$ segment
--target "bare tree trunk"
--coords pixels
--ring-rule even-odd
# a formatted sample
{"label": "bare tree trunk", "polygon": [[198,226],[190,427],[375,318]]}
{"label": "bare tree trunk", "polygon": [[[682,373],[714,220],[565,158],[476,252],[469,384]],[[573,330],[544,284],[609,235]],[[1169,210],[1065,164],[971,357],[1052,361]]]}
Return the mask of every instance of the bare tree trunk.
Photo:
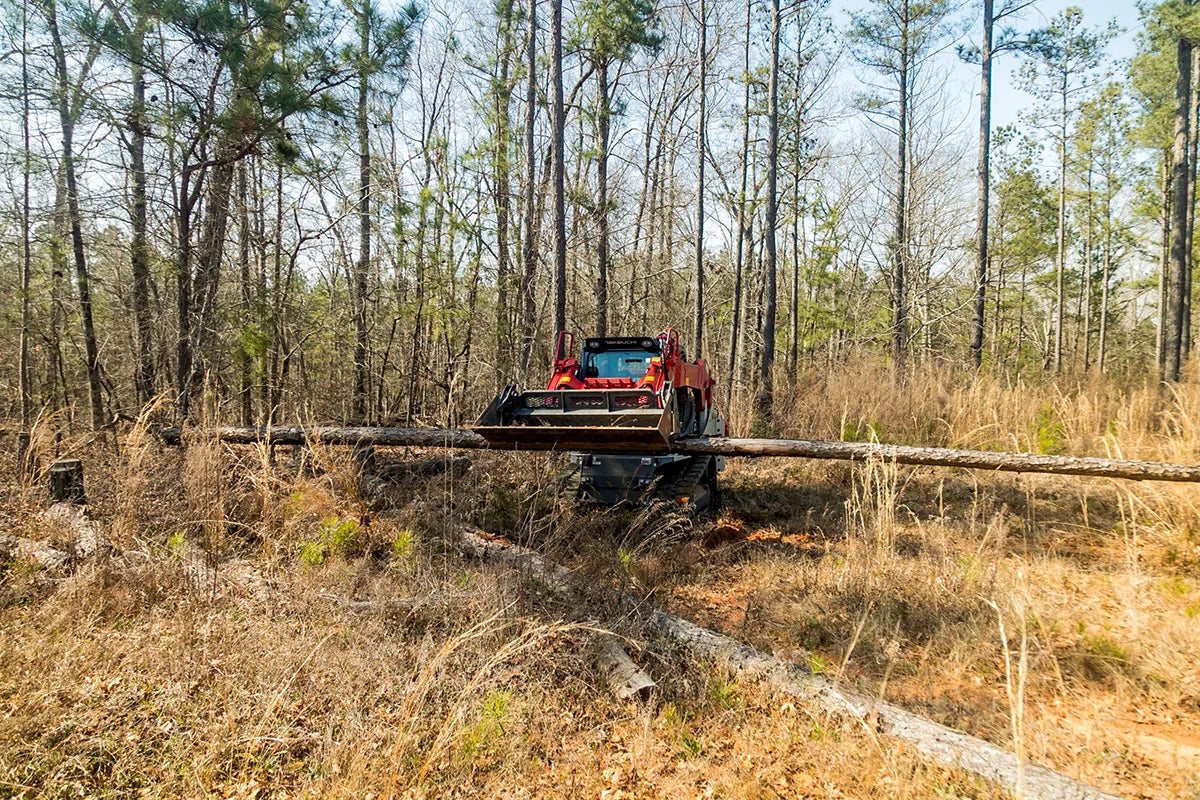
{"label": "bare tree trunk", "polygon": [[536,166],[535,149],[535,132],[537,84],[536,80],[537,0],[528,0],[526,60],[527,73],[524,139],[525,158],[524,219],[524,239],[522,253],[522,276],[521,285],[522,307],[522,333],[521,378],[523,384],[528,382],[536,327],[536,308],[534,288],[538,255],[535,198]]}
{"label": "bare tree trunk", "polygon": [[1190,99],[1189,142],[1188,146],[1189,158],[1188,175],[1186,251],[1188,255],[1188,263],[1184,272],[1183,289],[1184,314],[1181,335],[1181,360],[1186,361],[1190,355],[1191,344],[1193,256],[1197,169],[1197,160],[1200,153],[1200,49],[1193,46],[1190,81]]}
{"label": "bare tree trunk", "polygon": [[770,65],[768,79],[768,118],[766,208],[765,230],[764,299],[762,327],[763,346],[760,367],[760,380],[756,405],[757,419],[770,426],[772,417],[777,299],[778,148],[778,84],[781,17],[780,0],[771,0]]}
{"label": "bare tree trunk", "polygon": [[130,56],[132,91],[132,100],[128,118],[131,191],[131,227],[130,260],[133,283],[133,298],[137,351],[135,381],[139,403],[146,404],[154,393],[153,323],[150,305],[151,283],[146,239],[147,235],[147,179],[145,167],[145,99],[144,40],[147,22],[144,15],[139,14],[131,39],[132,52]]}
{"label": "bare tree trunk", "polygon": [[497,251],[496,365],[497,383],[509,380],[512,372],[510,292],[512,269],[509,242],[509,226],[511,211],[510,165],[509,161],[510,113],[512,86],[510,82],[510,64],[514,48],[513,23],[514,0],[504,0],[499,5],[501,50],[497,83],[494,90],[496,119],[494,135],[494,159]]}
{"label": "bare tree trunk", "polygon": [[551,109],[552,131],[551,135],[555,265],[553,322],[555,330],[565,330],[567,326],[566,317],[566,217],[565,194],[565,112],[563,92],[562,61],[563,56],[562,39],[562,0],[551,0],[551,64],[552,104]]}
{"label": "bare tree trunk", "polygon": [[803,37],[798,32],[796,43],[796,64],[793,76],[794,127],[793,134],[794,165],[792,195],[792,217],[791,292],[789,314],[789,346],[786,365],[790,385],[794,384],[798,360],[799,338],[799,307],[802,248],[801,220],[804,208],[801,199],[800,187],[802,180],[802,119],[801,81],[803,57]]}
{"label": "bare tree trunk", "polygon": [[909,0],[902,0],[899,72],[898,76],[899,98],[897,142],[897,176],[892,249],[892,259],[893,284],[892,289],[893,319],[892,344],[894,369],[897,380],[902,380],[906,369],[908,330],[906,277],[908,240],[908,216],[907,201],[908,177],[909,53]]}
{"label": "bare tree trunk", "polygon": [[21,54],[22,98],[22,180],[21,225],[22,234],[20,272],[21,300],[21,321],[18,374],[20,410],[20,430],[18,436],[17,459],[17,475],[22,478],[26,472],[26,456],[30,441],[30,430],[32,414],[32,392],[29,359],[31,265],[31,216],[30,193],[31,174],[30,93],[30,78],[28,64],[28,49],[29,7],[26,3],[22,8]]}
{"label": "bare tree trunk", "polygon": [[[253,308],[251,288],[251,272],[250,268],[252,239],[250,228],[248,177],[248,166],[244,160],[238,167],[237,185],[238,205],[239,255],[242,325],[248,327],[253,317]],[[253,398],[251,368],[251,353],[247,347],[248,343],[244,336],[238,355],[240,379],[240,411],[244,426],[253,423]]]}
{"label": "bare tree trunk", "polygon": [[705,184],[706,148],[707,38],[707,15],[706,0],[699,0],[698,86],[697,153],[697,213],[694,274],[694,323],[693,340],[696,358],[703,354],[704,318],[705,309],[704,260]]}
{"label": "bare tree trunk", "polygon": [[[1162,462],[909,446],[876,443],[794,439],[711,437],[686,437],[670,442],[670,451],[684,454],[822,459],[1034,473],[1191,483],[1200,483],[1200,465]],[[228,443],[248,443],[267,442],[279,445],[316,443],[345,446],[424,447],[542,451],[561,449],[554,437],[544,437],[533,440],[491,443],[476,430],[445,428],[347,427],[335,426],[306,427],[298,426],[240,427],[209,428],[204,434]],[[182,428],[176,427],[159,431],[164,443],[178,446],[182,441]]]}
{"label": "bare tree trunk", "polygon": [[62,156],[68,218],[79,299],[84,341],[92,424],[94,430],[100,430],[105,425],[98,345],[94,325],[90,281],[83,240],[73,142],[75,118],[73,113],[67,61],[58,23],[56,0],[43,0],[51,39],[55,70],[57,107],[61,128]]}
{"label": "bare tree trunk", "polygon": [[1177,46],[1177,63],[1178,75],[1176,89],[1175,132],[1172,156],[1172,200],[1170,257],[1168,279],[1169,311],[1164,335],[1165,353],[1164,378],[1173,382],[1179,380],[1181,367],[1181,352],[1185,302],[1184,297],[1185,275],[1189,267],[1190,255],[1187,251],[1188,181],[1188,133],[1190,124],[1192,45],[1185,37],[1181,37]]}
{"label": "bare tree trunk", "polygon": [[367,276],[370,268],[372,224],[371,211],[371,170],[370,131],[368,119],[369,73],[367,65],[371,44],[371,0],[363,0],[358,12],[360,61],[357,92],[356,121],[359,168],[359,250],[354,272],[353,286],[349,287],[353,307],[355,331],[354,364],[354,380],[352,393],[351,412],[354,419],[361,421],[367,416],[368,378]]}
{"label": "bare tree trunk", "polygon": [[283,386],[282,363],[283,331],[282,320],[284,289],[282,285],[282,233],[283,211],[283,173],[282,160],[276,164],[276,201],[274,225],[271,289],[272,297],[272,330],[270,360],[270,401],[266,416],[270,423],[276,422],[282,397]]}
{"label": "bare tree trunk", "polygon": [[176,217],[178,243],[175,262],[176,282],[177,339],[176,344],[176,397],[180,416],[187,419],[190,409],[190,400],[188,390],[190,380],[192,356],[191,347],[191,298],[192,294],[191,265],[192,212],[199,195],[200,187],[191,185],[192,173],[191,165],[185,164],[181,166],[179,200]]}
{"label": "bare tree trunk", "polygon": [[988,277],[988,233],[990,197],[990,130],[993,28],[994,24],[993,0],[983,0],[983,34],[981,46],[981,77],[979,141],[977,171],[978,198],[976,236],[976,280],[973,321],[970,346],[972,364],[978,370],[982,365],[986,292]]}
{"label": "bare tree trunk", "polygon": [[1170,258],[1171,224],[1171,179],[1170,166],[1171,150],[1164,150],[1161,165],[1161,199],[1160,252],[1158,276],[1158,312],[1156,322],[1156,346],[1155,353],[1159,381],[1165,380],[1166,356],[1166,331],[1169,300],[1169,287],[1167,278]]}
{"label": "bare tree trunk", "polygon": [[611,103],[607,61],[601,61],[597,66],[597,81],[599,94],[598,113],[597,202],[597,216],[598,234],[596,298],[597,302],[596,337],[607,336],[608,302],[609,213],[608,202],[608,155],[611,119]]}
{"label": "bare tree trunk", "polygon": [[[426,236],[428,224],[428,211],[429,199],[423,191],[419,201],[417,237],[415,256],[415,270],[414,293],[417,302],[414,315],[409,360],[409,372],[407,406],[405,418],[407,424],[411,424],[419,410],[417,398],[419,366],[423,358],[422,349],[424,314],[426,299]],[[425,136],[422,145],[424,164],[423,186],[429,186],[432,172],[432,161],[429,149],[429,136]]]}
{"label": "bare tree trunk", "polygon": [[1095,224],[1093,204],[1093,173],[1092,164],[1088,163],[1086,186],[1087,219],[1084,251],[1082,299],[1083,371],[1089,371],[1091,364],[1091,343],[1092,291],[1093,281]]}
{"label": "bare tree trunk", "polygon": [[1106,180],[1104,203],[1104,216],[1105,220],[1104,237],[1104,251],[1102,267],[1102,278],[1100,316],[1098,338],[1097,369],[1102,375],[1106,370],[1110,281],[1111,276],[1112,234],[1112,199],[1111,180]]}
{"label": "bare tree trunk", "polygon": [[746,271],[745,266],[749,248],[747,243],[749,226],[746,218],[747,188],[750,158],[750,76],[749,72],[751,37],[751,0],[745,0],[745,41],[743,53],[743,71],[744,91],[742,111],[743,130],[740,192],[737,199],[737,230],[735,248],[735,275],[728,368],[727,389],[728,399],[732,402],[741,346],[744,284]]}
{"label": "bare tree trunk", "polygon": [[1068,73],[1063,70],[1059,132],[1059,172],[1056,273],[1056,294],[1053,355],[1053,367],[1055,374],[1061,374],[1065,308],[1064,280],[1066,257],[1066,242],[1067,162],[1068,110],[1067,89]]}
{"label": "bare tree trunk", "polygon": [[63,321],[65,317],[63,301],[67,267],[67,258],[64,250],[65,232],[67,226],[65,177],[61,161],[55,177],[55,195],[48,251],[51,273],[50,353],[51,357],[49,381],[58,409],[71,410],[70,390],[66,381],[62,342]]}

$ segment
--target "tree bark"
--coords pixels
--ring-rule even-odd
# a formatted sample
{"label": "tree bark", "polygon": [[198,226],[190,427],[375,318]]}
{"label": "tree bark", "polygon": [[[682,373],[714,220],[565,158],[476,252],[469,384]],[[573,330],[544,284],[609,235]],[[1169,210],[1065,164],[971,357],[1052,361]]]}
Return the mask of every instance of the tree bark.
{"label": "tree bark", "polygon": [[1082,313],[1081,318],[1083,341],[1083,357],[1082,366],[1085,373],[1091,368],[1091,322],[1093,314],[1092,301],[1094,262],[1095,219],[1094,210],[1093,165],[1094,155],[1089,153],[1087,166],[1086,187],[1086,230],[1083,256],[1083,276],[1081,296]]}
{"label": "tree bark", "polygon": [[494,171],[495,183],[493,190],[496,211],[497,299],[495,329],[497,385],[512,378],[512,330],[510,306],[511,266],[509,231],[511,208],[510,163],[510,113],[512,86],[510,79],[510,64],[514,48],[513,21],[515,0],[502,0],[498,7],[501,49],[498,75],[495,87]]}
{"label": "tree bark", "polygon": [[1156,319],[1156,342],[1155,353],[1158,377],[1160,382],[1166,379],[1166,333],[1169,299],[1168,275],[1170,259],[1171,227],[1171,150],[1167,149],[1163,153],[1161,164],[1161,206],[1160,243],[1158,271],[1158,311]]}
{"label": "tree bark", "polygon": [[988,237],[990,194],[990,128],[994,15],[993,8],[994,0],[983,0],[983,33],[981,45],[981,72],[980,117],[977,176],[976,273],[976,280],[970,348],[972,365],[978,370],[982,365],[989,257],[988,252]]}
{"label": "tree bark", "polygon": [[608,155],[611,119],[611,101],[608,74],[609,63],[602,59],[597,66],[598,106],[597,207],[597,222],[598,232],[596,298],[597,303],[595,336],[602,337],[607,336],[608,304],[609,211],[608,206]]}
{"label": "tree bark", "polygon": [[131,191],[131,227],[130,260],[133,283],[133,293],[137,354],[135,381],[139,403],[146,404],[154,394],[153,319],[150,305],[151,285],[147,243],[147,179],[145,167],[145,142],[147,130],[145,118],[145,97],[144,40],[147,24],[145,14],[139,14],[132,32],[130,60],[132,89],[132,100],[128,118]]}
{"label": "tree bark", "polygon": [[371,0],[363,0],[358,12],[359,36],[359,60],[356,112],[356,126],[359,168],[359,195],[358,202],[359,224],[359,244],[357,261],[355,265],[353,285],[350,290],[353,307],[355,334],[354,357],[354,378],[351,402],[352,416],[355,420],[364,421],[367,415],[368,379],[368,336],[367,311],[368,271],[370,267],[372,226],[371,205],[371,171],[370,130],[368,118],[369,78],[368,62],[371,44]]}
{"label": "tree bark", "polygon": [[1187,172],[1188,176],[1187,211],[1187,231],[1185,247],[1188,257],[1188,263],[1183,275],[1183,301],[1184,307],[1181,334],[1181,360],[1186,362],[1189,356],[1192,343],[1191,329],[1192,319],[1192,294],[1195,215],[1197,168],[1197,160],[1200,153],[1200,48],[1192,47],[1190,86],[1188,140],[1189,163]]}
{"label": "tree bark", "polygon": [[612,692],[621,700],[633,698],[640,700],[647,700],[656,685],[651,677],[635,664],[615,637],[607,634],[600,634],[595,644],[594,660],[597,668]]}
{"label": "tree bark", "polygon": [[29,341],[30,334],[31,246],[31,215],[30,186],[31,182],[30,79],[28,63],[28,51],[29,5],[25,4],[22,9],[21,52],[22,100],[22,143],[21,256],[19,282],[21,289],[21,323],[19,347],[18,384],[20,411],[20,429],[18,434],[17,459],[17,476],[22,479],[27,471],[26,458],[30,442],[32,415],[32,389],[30,377]]}
{"label": "tree bark", "polygon": [[1029,762],[993,744],[942,725],[873,696],[862,695],[784,659],[769,655],[726,635],[708,629],[610,588],[590,586],[576,573],[548,561],[534,551],[498,539],[469,526],[459,526],[451,532],[452,543],[466,556],[504,563],[531,576],[557,593],[573,595],[599,594],[638,615],[645,626],[667,635],[699,660],[722,664],[747,679],[760,681],[836,717],[855,721],[910,745],[933,762],[977,775],[1029,800],[1115,800],[1119,798],[1043,766]]}
{"label": "tree bark", "polygon": [[566,291],[567,287],[566,250],[565,160],[565,112],[563,92],[562,58],[562,10],[563,0],[551,0],[551,66],[552,100],[551,112],[552,130],[551,135],[555,265],[553,325],[556,331],[566,330]]}
{"label": "tree bark", "polygon": [[1059,172],[1058,195],[1057,246],[1055,287],[1055,307],[1053,355],[1053,369],[1056,375],[1061,373],[1063,344],[1065,305],[1064,280],[1066,256],[1066,225],[1067,179],[1068,93],[1067,85],[1068,73],[1064,66],[1061,88],[1061,105],[1059,127]]}
{"label": "tree bark", "polygon": [[1187,246],[1188,186],[1188,136],[1190,121],[1192,45],[1186,38],[1181,37],[1177,46],[1177,74],[1174,142],[1172,152],[1172,196],[1170,254],[1167,291],[1169,302],[1164,338],[1165,361],[1164,366],[1164,379],[1172,382],[1179,381],[1181,367],[1181,352],[1185,302],[1184,297],[1185,274],[1189,266],[1190,259]]}
{"label": "tree bark", "polygon": [[802,131],[803,123],[801,116],[804,110],[802,106],[803,37],[799,24],[796,40],[796,64],[793,76],[793,148],[792,224],[791,249],[791,291],[789,307],[789,332],[786,364],[789,386],[794,388],[795,374],[797,370],[800,332],[799,323],[799,307],[801,264],[803,256],[802,219],[805,204],[801,200],[801,183],[803,179]]}
{"label": "tree bark", "polygon": [[524,132],[525,168],[524,207],[524,239],[522,251],[522,277],[521,282],[522,326],[521,378],[523,383],[528,383],[530,367],[535,340],[536,324],[535,282],[538,253],[536,231],[537,210],[535,204],[536,160],[535,154],[536,82],[537,0],[528,0],[526,60],[527,73]]}
{"label": "tree bark", "polygon": [[1108,175],[1106,179],[1104,202],[1104,252],[1102,266],[1102,276],[1101,299],[1098,339],[1097,368],[1100,373],[1104,374],[1106,367],[1108,331],[1109,297],[1111,276],[1112,238],[1112,176]]}
{"label": "tree bark", "polygon": [[898,81],[899,99],[897,143],[897,177],[892,248],[892,300],[893,310],[892,345],[894,369],[897,381],[903,379],[906,369],[908,330],[906,274],[907,265],[908,233],[908,213],[907,204],[908,174],[909,57],[910,53],[909,34],[910,17],[908,0],[901,0],[901,27]]}
{"label": "tree bark", "polygon": [[248,166],[244,160],[239,166],[237,176],[240,290],[243,333],[243,338],[238,355],[240,384],[239,391],[242,425],[250,425],[253,421],[252,356],[248,349],[245,334],[246,326],[250,325],[254,315],[251,285],[251,263],[252,237],[250,229]]}
{"label": "tree bark", "polygon": [[[213,167],[204,208],[204,219],[196,256],[196,266],[193,283],[191,338],[191,352],[193,356],[193,372],[188,377],[188,393],[201,388],[215,354],[211,345],[215,337],[218,314],[216,301],[219,290],[222,261],[229,220],[229,210],[235,169],[232,142],[225,142],[219,152],[217,164]],[[198,377],[201,381],[200,385],[195,384]]]}
{"label": "tree bark", "polygon": [[774,370],[777,299],[778,147],[778,88],[781,15],[780,0],[771,0],[770,63],[768,81],[766,213],[765,225],[764,302],[762,328],[763,341],[756,409],[757,419],[767,425],[771,424],[774,395],[773,374]]}
{"label": "tree bark", "polygon": [[79,300],[89,389],[89,397],[93,430],[100,430],[105,423],[98,344],[94,324],[89,272],[84,247],[73,141],[75,121],[71,100],[71,92],[66,55],[59,28],[56,0],[43,0],[51,40],[55,71],[56,103],[61,129],[62,157],[65,186],[65,197]]}
{"label": "tree bark", "polygon": [[729,354],[727,374],[727,390],[728,402],[732,403],[739,362],[742,333],[741,321],[744,300],[745,264],[749,250],[747,241],[749,227],[746,215],[747,189],[750,161],[750,75],[749,71],[751,38],[751,0],[745,0],[745,35],[743,55],[743,72],[744,90],[742,112],[743,127],[740,190],[737,199],[737,228],[735,248],[735,273]]}
{"label": "tree bark", "polygon": [[705,300],[704,263],[705,185],[707,109],[706,105],[707,83],[707,13],[706,0],[699,0],[698,83],[697,87],[698,101],[697,134],[697,213],[694,270],[694,314],[693,343],[696,357],[701,357],[703,352]]}

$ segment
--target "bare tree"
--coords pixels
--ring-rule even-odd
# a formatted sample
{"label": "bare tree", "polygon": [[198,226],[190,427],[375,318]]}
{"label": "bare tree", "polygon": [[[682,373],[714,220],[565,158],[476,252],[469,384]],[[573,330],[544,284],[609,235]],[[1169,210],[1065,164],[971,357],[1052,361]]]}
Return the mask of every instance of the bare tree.
{"label": "bare tree", "polygon": [[56,0],[42,0],[42,6],[51,38],[55,77],[55,98],[61,129],[62,160],[67,214],[77,285],[84,342],[93,430],[100,430],[105,423],[98,342],[94,323],[89,271],[84,246],[74,146],[74,133],[78,102],[91,65],[98,54],[99,45],[93,42],[84,65],[72,86],[68,67]]}
{"label": "bare tree", "polygon": [[990,198],[991,96],[993,63],[996,56],[1007,51],[1015,50],[1023,45],[1011,29],[1003,30],[999,42],[994,40],[995,25],[1032,5],[1035,0],[1003,0],[999,9],[995,9],[995,0],[983,0],[983,29],[981,42],[977,50],[963,49],[960,53],[971,61],[977,57],[981,67],[980,116],[977,179],[978,199],[975,242],[976,276],[972,326],[970,344],[971,361],[976,369],[981,367],[984,341],[985,310],[989,268],[988,233]]}
{"label": "bare tree", "polygon": [[535,280],[538,255],[535,198],[536,167],[535,132],[537,89],[536,71],[537,41],[537,0],[528,0],[526,54],[526,87],[524,133],[525,168],[524,193],[524,235],[522,251],[521,305],[522,311],[522,326],[521,375],[522,381],[528,381],[529,372],[536,330]]}
{"label": "bare tree", "polygon": [[780,0],[771,0],[770,63],[768,77],[767,136],[767,173],[765,225],[764,296],[762,327],[762,354],[760,364],[760,381],[756,405],[757,418],[761,422],[769,425],[772,417],[777,299],[778,148],[779,116],[778,112],[779,56],[781,19]]}
{"label": "bare tree", "polygon": [[1162,379],[1174,382],[1180,379],[1184,322],[1186,272],[1190,265],[1190,255],[1187,250],[1187,235],[1189,184],[1189,136],[1192,92],[1191,81],[1192,57],[1192,44],[1185,35],[1180,35],[1177,47],[1177,69],[1175,121],[1171,180],[1172,192],[1170,257],[1167,283],[1168,310],[1164,335],[1165,358]]}
{"label": "bare tree", "polygon": [[552,90],[551,113],[551,144],[554,244],[554,301],[553,326],[556,331],[566,329],[566,300],[567,280],[566,257],[565,151],[565,110],[563,90],[562,0],[551,0],[551,76]]}

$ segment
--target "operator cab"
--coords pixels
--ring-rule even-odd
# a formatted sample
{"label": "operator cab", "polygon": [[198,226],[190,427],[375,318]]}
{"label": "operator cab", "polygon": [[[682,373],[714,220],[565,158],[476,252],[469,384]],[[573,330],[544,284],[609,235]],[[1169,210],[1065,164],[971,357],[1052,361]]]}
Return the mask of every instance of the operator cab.
{"label": "operator cab", "polygon": [[635,383],[641,380],[651,368],[652,359],[661,357],[661,347],[658,339],[644,338],[589,338],[584,341],[581,375],[584,381],[607,380]]}

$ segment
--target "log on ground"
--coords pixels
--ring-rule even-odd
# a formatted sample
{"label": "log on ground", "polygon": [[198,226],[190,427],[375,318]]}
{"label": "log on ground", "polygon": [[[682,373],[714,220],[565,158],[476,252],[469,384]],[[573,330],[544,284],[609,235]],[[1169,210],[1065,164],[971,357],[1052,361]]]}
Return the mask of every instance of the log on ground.
{"label": "log on ground", "polygon": [[650,676],[635,664],[617,639],[610,635],[600,635],[595,645],[594,662],[610,689],[620,699],[634,698],[640,700],[647,700],[656,684]]}
{"label": "log on ground", "polygon": [[419,461],[388,463],[377,466],[374,474],[382,480],[392,482],[401,481],[410,477],[430,477],[448,472],[453,476],[461,476],[472,464],[472,460],[464,455],[457,457],[444,457]]}
{"label": "log on ground", "polygon": [[[677,437],[670,442],[673,453],[743,457],[779,457],[868,461],[923,466],[952,467],[999,471],[1057,474],[1137,480],[1200,482],[1200,465],[1087,457],[1060,456],[818,440],[782,439]],[[195,435],[208,435],[233,444],[266,442],[278,445],[316,443],[331,445],[398,447],[444,447],[460,449],[485,449],[491,445],[474,431],[463,429],[357,427],[234,427],[197,431]],[[164,443],[178,445],[188,436],[178,427],[161,431]],[[554,449],[543,442],[513,447],[521,451]]]}
{"label": "log on ground", "polygon": [[1184,482],[1200,482],[1200,465],[1090,457],[1061,456],[850,442],[793,439],[711,438],[677,438],[672,444],[675,452],[750,457],[785,457],[845,460],[860,462],[875,460],[880,462],[924,466],[953,467],[999,471],[1058,474],[1126,479]]}
{"label": "log on ground", "polygon": [[580,595],[600,593],[619,600],[628,608],[641,610],[649,626],[669,636],[695,657],[721,662],[745,678],[761,681],[779,691],[790,694],[835,716],[856,720],[889,737],[910,744],[932,761],[972,773],[1031,800],[1119,800],[1120,796],[1103,791],[1041,765],[1025,761],[1003,748],[935,722],[894,705],[838,686],[836,682],[812,673],[791,662],[760,651],[733,638],[705,628],[608,587],[589,587],[572,571],[547,561],[533,551],[496,539],[467,525],[453,530],[453,544],[464,554],[499,562],[529,574],[556,591]]}

